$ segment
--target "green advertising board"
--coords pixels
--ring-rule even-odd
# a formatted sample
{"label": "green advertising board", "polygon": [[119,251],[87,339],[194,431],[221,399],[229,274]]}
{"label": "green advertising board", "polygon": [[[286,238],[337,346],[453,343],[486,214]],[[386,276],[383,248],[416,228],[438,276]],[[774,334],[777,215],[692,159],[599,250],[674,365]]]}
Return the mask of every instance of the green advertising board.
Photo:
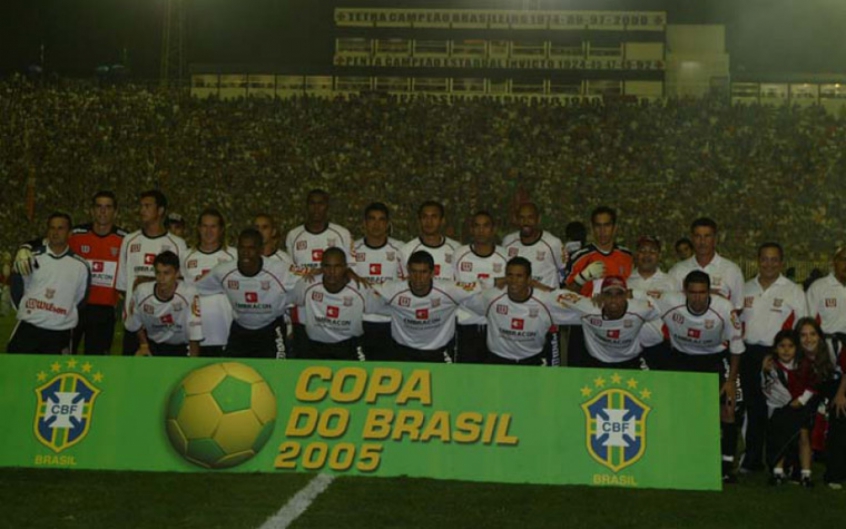
{"label": "green advertising board", "polygon": [[583,369],[548,369],[517,366],[436,365],[290,361],[4,355],[0,357],[0,416],[4,432],[0,439],[0,466],[195,472],[321,472],[350,475],[422,477],[512,483],[567,484],[709,490],[720,490],[719,420],[716,376],[701,374]]}

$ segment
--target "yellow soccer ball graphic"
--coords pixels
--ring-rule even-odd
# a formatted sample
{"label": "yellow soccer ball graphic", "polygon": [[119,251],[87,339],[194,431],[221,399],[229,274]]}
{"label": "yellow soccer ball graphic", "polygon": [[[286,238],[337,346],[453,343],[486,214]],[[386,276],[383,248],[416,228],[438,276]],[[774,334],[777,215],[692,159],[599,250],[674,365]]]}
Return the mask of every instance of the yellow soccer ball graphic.
{"label": "yellow soccer ball graphic", "polygon": [[208,468],[229,468],[240,464],[256,455],[271,437],[277,413],[275,395],[268,384],[259,373],[245,364],[230,362],[209,365],[195,370],[188,374],[174,390],[169,400],[166,416],[166,431],[173,446],[185,459],[197,465]]}

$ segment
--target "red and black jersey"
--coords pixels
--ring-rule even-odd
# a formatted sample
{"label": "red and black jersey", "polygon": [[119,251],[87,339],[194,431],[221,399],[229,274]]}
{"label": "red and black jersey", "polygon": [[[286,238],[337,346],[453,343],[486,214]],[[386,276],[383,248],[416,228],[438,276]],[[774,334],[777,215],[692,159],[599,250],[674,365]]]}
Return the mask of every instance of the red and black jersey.
{"label": "red and black jersey", "polygon": [[74,227],[69,240],[69,244],[73,252],[84,259],[88,264],[91,271],[91,285],[87,303],[95,305],[115,306],[119,298],[115,287],[118,269],[118,263],[121,244],[126,234],[121,228],[113,227],[111,231],[105,235],[98,235],[93,229],[93,224],[89,223]]}

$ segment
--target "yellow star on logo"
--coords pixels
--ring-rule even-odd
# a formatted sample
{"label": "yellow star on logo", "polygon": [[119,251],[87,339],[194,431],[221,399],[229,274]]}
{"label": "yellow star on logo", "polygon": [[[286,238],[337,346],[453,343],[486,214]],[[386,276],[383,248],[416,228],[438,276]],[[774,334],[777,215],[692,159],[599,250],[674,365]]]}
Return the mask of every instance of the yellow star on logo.
{"label": "yellow star on logo", "polygon": [[638,384],[637,380],[630,378],[627,382],[627,386],[631,389],[633,389],[637,388]]}
{"label": "yellow star on logo", "polygon": [[82,371],[85,373],[90,373],[92,369],[93,365],[89,362],[85,362],[82,366]]}
{"label": "yellow star on logo", "polygon": [[589,397],[592,393],[592,389],[586,386],[580,390],[583,397]]}
{"label": "yellow star on logo", "polygon": [[651,396],[651,391],[646,388],[644,388],[640,393],[641,398],[645,400],[649,399]]}
{"label": "yellow star on logo", "polygon": [[47,373],[42,370],[36,375],[39,382],[43,382],[45,381],[47,377]]}
{"label": "yellow star on logo", "polygon": [[66,365],[68,369],[72,369],[76,367],[77,363],[77,360],[75,359],[71,359],[66,362]]}
{"label": "yellow star on logo", "polygon": [[611,380],[613,384],[620,384],[622,380],[622,378],[618,373],[614,373],[611,377]]}
{"label": "yellow star on logo", "polygon": [[101,372],[98,372],[92,376],[95,382],[100,382],[103,380],[104,376]]}
{"label": "yellow star on logo", "polygon": [[605,379],[601,377],[597,377],[594,381],[595,386],[598,387],[604,387],[606,383]]}
{"label": "yellow star on logo", "polygon": [[51,364],[51,371],[56,372],[60,372],[61,370],[61,364],[58,362],[53,362],[55,363]]}

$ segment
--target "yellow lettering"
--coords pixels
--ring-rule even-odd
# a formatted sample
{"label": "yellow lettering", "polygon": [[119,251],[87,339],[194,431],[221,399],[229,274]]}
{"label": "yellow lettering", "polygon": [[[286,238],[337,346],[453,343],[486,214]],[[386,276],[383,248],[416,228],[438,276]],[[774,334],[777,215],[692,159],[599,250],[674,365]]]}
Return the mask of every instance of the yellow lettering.
{"label": "yellow lettering", "polygon": [[394,415],[393,410],[387,409],[369,409],[367,417],[364,426],[362,436],[363,439],[385,439],[389,436]]}
{"label": "yellow lettering", "polygon": [[424,430],[420,437],[420,441],[425,442],[429,441],[432,437],[438,437],[442,442],[450,442],[450,417],[449,412],[443,411],[436,411],[431,416]]}
{"label": "yellow lettering", "polygon": [[[341,408],[329,408],[321,413],[317,429],[317,434],[324,438],[336,438],[341,436],[346,432],[349,422],[349,410]],[[337,424],[333,427],[331,424],[333,419],[337,419]]]}
{"label": "yellow lettering", "polygon": [[[311,407],[295,406],[291,412],[285,433],[286,437],[305,437],[311,434],[314,430],[317,423],[318,416],[318,412],[315,408]],[[305,419],[304,424],[300,425],[300,418]]]}
{"label": "yellow lettering", "polygon": [[368,388],[366,398],[366,402],[370,403],[374,403],[380,395],[390,395],[396,393],[399,388],[402,381],[402,374],[398,369],[388,368],[375,368],[372,372],[371,377],[371,381]]}
{"label": "yellow lettering", "polygon": [[[354,402],[358,400],[364,392],[364,388],[367,381],[367,374],[365,370],[361,368],[341,368],[335,375],[332,380],[330,397],[336,402]],[[353,378],[353,386],[349,391],[345,391],[344,386],[348,378]]]}
{"label": "yellow lettering", "polygon": [[502,414],[499,418],[496,429],[495,440],[496,443],[502,445],[517,445],[519,442],[519,438],[515,436],[509,436],[508,433],[511,421],[511,414]]}
{"label": "yellow lettering", "polygon": [[478,441],[481,431],[480,426],[483,420],[482,414],[475,412],[463,412],[458,415],[456,419],[456,430],[453,435],[454,441],[461,443],[473,443]]}
{"label": "yellow lettering", "polygon": [[404,404],[412,399],[418,400],[424,405],[431,405],[431,373],[427,370],[414,370],[398,395],[396,403],[400,405]]}
{"label": "yellow lettering", "polygon": [[306,402],[319,402],[325,398],[327,391],[325,387],[322,387],[312,390],[308,387],[312,378],[317,378],[324,381],[332,379],[332,372],[328,367],[320,366],[313,366],[304,369],[299,378],[295,391],[295,396],[298,400]]}
{"label": "yellow lettering", "polygon": [[484,427],[484,431],[482,436],[482,440],[483,444],[490,444],[492,441],[497,415],[494,413],[489,413],[485,422]]}
{"label": "yellow lettering", "polygon": [[392,440],[401,440],[404,434],[408,434],[410,440],[415,441],[419,438],[419,432],[424,420],[424,415],[422,411],[416,410],[400,410],[397,415],[397,418],[392,436]]}

